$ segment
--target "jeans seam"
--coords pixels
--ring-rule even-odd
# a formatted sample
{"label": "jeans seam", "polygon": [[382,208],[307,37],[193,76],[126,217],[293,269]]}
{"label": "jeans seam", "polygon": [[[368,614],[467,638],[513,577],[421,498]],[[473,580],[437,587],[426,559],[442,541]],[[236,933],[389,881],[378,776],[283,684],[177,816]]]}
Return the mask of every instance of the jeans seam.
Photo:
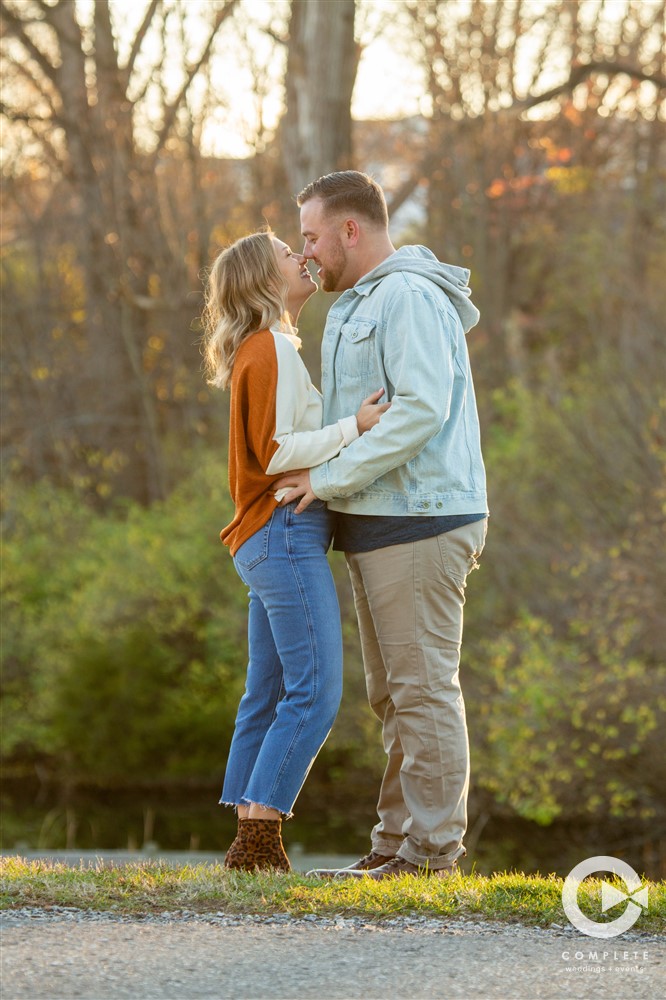
{"label": "jeans seam", "polygon": [[[425,718],[426,706],[424,699],[424,679],[422,675],[422,667],[418,635],[418,610],[421,606],[421,602],[423,598],[423,584],[418,556],[418,543],[412,542],[412,549],[414,589],[416,596],[413,612],[414,632],[413,638],[415,662],[419,686],[419,701],[421,708],[421,719]],[[424,726],[424,742],[427,747],[428,764],[432,775],[434,759],[434,749],[431,734],[426,731]],[[432,800],[431,785],[428,783],[428,809],[432,809]]]}
{"label": "jeans seam", "polygon": [[278,787],[283,775],[289,764],[299,738],[306,724],[306,718],[315,702],[317,694],[319,677],[319,664],[315,653],[317,648],[313,640],[314,629],[313,629],[311,609],[307,599],[307,593],[297,566],[297,561],[294,557],[292,542],[292,531],[295,526],[293,519],[296,516],[291,508],[287,508],[285,519],[285,546],[304,609],[310,644],[310,652],[313,668],[312,672],[313,682],[309,700],[305,706],[297,727],[294,732],[292,739],[284,754],[273,785],[272,792]]}

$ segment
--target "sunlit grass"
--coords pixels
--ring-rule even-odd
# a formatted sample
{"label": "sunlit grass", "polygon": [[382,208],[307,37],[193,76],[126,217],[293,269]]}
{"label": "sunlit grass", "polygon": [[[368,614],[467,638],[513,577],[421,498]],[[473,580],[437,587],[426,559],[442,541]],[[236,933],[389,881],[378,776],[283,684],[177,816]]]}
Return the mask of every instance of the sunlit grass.
{"label": "sunlit grass", "polygon": [[[491,876],[457,874],[445,879],[404,877],[378,882],[369,879],[317,880],[300,874],[244,873],[226,870],[220,865],[174,866],[159,861],[110,867],[101,866],[72,868],[61,863],[29,861],[10,856],[0,860],[0,904],[1,908],[65,906],[133,915],[180,911],[201,913],[318,915],[323,916],[360,916],[375,920],[408,915],[447,918],[472,918],[546,926],[555,923],[568,926],[561,904],[562,881],[559,877],[504,873]],[[666,882],[655,883],[648,883],[649,909],[643,913],[634,930],[649,933],[666,931]],[[599,915],[600,880],[585,880],[579,891],[580,908],[591,916]]]}

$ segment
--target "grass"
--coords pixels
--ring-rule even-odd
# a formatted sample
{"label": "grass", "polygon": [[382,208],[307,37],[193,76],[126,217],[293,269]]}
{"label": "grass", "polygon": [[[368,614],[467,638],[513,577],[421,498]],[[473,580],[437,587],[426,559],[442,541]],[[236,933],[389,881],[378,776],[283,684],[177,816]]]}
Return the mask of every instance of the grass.
{"label": "grass", "polygon": [[[320,880],[297,874],[279,875],[266,872],[252,874],[230,871],[218,865],[175,866],[159,861],[108,867],[71,867],[58,863],[9,857],[0,859],[0,908],[65,906],[128,915],[141,915],[180,911],[201,913],[318,915],[323,916],[362,916],[375,921],[403,915],[449,918],[471,918],[520,923],[533,926],[568,925],[561,903],[562,880],[554,875],[546,876],[505,873],[489,876],[457,874],[443,880],[405,876],[380,882],[368,879]],[[666,882],[648,883],[649,909],[643,912],[634,930],[652,934],[666,931]],[[582,911],[598,920],[600,909],[601,880],[586,880],[580,887],[578,899]],[[610,909],[608,919],[614,919],[622,910]]]}

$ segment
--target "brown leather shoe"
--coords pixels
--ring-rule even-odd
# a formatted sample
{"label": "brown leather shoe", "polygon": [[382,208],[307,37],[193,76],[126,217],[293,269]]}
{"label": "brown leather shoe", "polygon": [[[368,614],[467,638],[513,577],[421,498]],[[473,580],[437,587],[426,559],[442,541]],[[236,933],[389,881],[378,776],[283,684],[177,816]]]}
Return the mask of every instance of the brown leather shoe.
{"label": "brown leather shoe", "polygon": [[368,871],[378,868],[391,860],[390,856],[383,855],[371,850],[368,854],[353,864],[345,868],[339,869],[312,869],[305,874],[310,877],[330,878],[337,877],[345,877],[347,873],[352,874],[362,874]]}
{"label": "brown leather shoe", "polygon": [[419,866],[411,863],[402,857],[397,856],[371,869],[360,870],[348,869],[337,872],[336,878],[351,877],[365,877],[377,880],[399,877],[403,875],[443,878],[451,875],[458,869],[456,860],[442,868],[431,868],[427,865]]}

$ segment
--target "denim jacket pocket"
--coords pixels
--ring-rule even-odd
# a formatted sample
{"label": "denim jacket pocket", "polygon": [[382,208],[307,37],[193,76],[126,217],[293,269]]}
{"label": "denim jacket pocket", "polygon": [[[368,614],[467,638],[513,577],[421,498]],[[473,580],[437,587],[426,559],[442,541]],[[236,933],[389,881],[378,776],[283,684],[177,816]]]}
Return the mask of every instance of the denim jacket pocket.
{"label": "denim jacket pocket", "polygon": [[273,519],[273,514],[268,522],[241,545],[234,557],[234,563],[240,568],[246,570],[250,570],[268,557],[268,553],[270,530]]}
{"label": "denim jacket pocket", "polygon": [[358,379],[369,375],[373,369],[375,339],[374,334],[376,324],[374,320],[353,319],[343,324],[340,331],[341,335],[339,340],[337,364],[341,373],[350,378]]}

